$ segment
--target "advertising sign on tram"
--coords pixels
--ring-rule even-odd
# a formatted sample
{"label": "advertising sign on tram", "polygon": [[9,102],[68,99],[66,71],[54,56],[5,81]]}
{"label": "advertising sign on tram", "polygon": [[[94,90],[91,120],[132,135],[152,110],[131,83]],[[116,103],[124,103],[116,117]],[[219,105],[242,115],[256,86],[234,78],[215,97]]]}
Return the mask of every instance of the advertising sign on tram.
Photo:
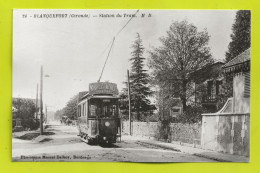
{"label": "advertising sign on tram", "polygon": [[103,82],[99,82],[95,83],[90,83],[89,86],[89,93],[90,95],[97,94],[107,94],[118,95],[118,91],[117,86],[115,83]]}

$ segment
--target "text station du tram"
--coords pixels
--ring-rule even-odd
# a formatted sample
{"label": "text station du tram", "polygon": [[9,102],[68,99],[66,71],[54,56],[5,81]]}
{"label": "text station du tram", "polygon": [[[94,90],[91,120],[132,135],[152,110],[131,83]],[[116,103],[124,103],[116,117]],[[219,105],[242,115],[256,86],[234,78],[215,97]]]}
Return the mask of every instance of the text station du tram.
{"label": "text station du tram", "polygon": [[93,143],[97,144],[106,143],[116,143],[117,138],[121,137],[120,123],[119,114],[119,99],[117,85],[113,83],[107,82],[97,82],[89,84],[89,91],[85,92],[79,93],[78,109],[78,123],[79,135],[84,142],[89,143]]}

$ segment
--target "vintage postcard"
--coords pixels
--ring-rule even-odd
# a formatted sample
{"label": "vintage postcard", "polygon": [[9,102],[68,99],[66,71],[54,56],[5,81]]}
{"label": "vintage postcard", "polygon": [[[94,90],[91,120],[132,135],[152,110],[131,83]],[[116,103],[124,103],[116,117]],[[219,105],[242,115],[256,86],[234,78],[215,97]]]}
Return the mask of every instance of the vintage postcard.
{"label": "vintage postcard", "polygon": [[14,9],[13,20],[12,127],[12,161],[73,162],[249,162],[250,144],[250,78],[251,14],[249,10],[106,10],[100,9],[90,10]]}

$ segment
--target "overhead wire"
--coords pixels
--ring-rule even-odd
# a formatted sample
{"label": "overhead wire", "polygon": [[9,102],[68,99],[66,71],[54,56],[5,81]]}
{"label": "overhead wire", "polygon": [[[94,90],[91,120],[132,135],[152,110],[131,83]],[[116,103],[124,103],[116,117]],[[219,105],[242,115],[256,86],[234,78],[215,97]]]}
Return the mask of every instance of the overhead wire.
{"label": "overhead wire", "polygon": [[113,46],[114,40],[115,42],[115,37],[114,37],[109,51],[105,62],[101,72],[101,74],[98,80],[98,82],[100,82],[104,69],[106,64],[111,51]]}
{"label": "overhead wire", "polygon": [[136,15],[139,11],[138,9],[136,12],[126,23],[118,32],[115,36],[115,38],[118,34],[119,36],[119,34],[128,24],[134,17],[135,15],[136,17]]}
{"label": "overhead wire", "polygon": [[[102,52],[102,53],[98,55],[95,59],[97,59],[102,56],[103,56],[103,55],[107,50],[110,46],[113,41],[112,39],[109,43]],[[80,76],[84,73],[86,72],[82,71],[84,72],[80,73]],[[84,79],[73,79],[76,80],[80,80],[80,81]]]}
{"label": "overhead wire", "polygon": [[104,65],[102,69],[101,74],[98,80],[99,83],[103,74],[104,69],[108,59],[114,43],[115,39],[123,30],[130,22],[136,15],[139,11],[140,10],[137,10],[134,15],[131,16],[131,17],[122,28],[118,31],[114,37],[113,37],[111,46],[106,59]]}

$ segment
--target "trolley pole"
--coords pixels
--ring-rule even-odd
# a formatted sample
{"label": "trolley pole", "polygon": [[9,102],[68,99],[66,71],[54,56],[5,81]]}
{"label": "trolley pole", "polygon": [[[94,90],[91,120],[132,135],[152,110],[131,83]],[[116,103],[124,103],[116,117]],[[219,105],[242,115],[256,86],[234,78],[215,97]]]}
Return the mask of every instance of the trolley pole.
{"label": "trolley pole", "polygon": [[43,135],[43,102],[42,98],[43,84],[43,66],[41,66],[40,82],[40,135]]}
{"label": "trolley pole", "polygon": [[128,92],[129,106],[129,135],[132,135],[131,122],[131,102],[130,89],[130,85],[129,74],[129,70],[127,70],[128,82]]}

